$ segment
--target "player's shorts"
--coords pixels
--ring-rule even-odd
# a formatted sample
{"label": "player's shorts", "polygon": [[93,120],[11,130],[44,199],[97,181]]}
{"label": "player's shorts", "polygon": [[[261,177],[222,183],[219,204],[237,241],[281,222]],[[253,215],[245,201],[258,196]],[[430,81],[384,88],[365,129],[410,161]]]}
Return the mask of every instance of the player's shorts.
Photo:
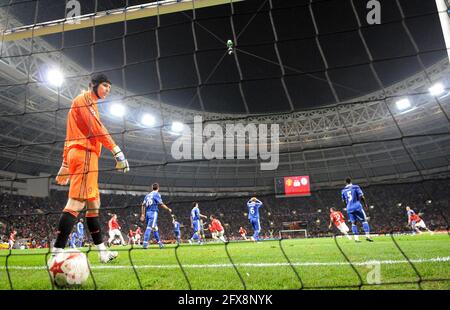
{"label": "player's shorts", "polygon": [[10,240],[8,242],[10,250],[11,249],[14,247],[14,241]]}
{"label": "player's shorts", "polygon": [[418,221],[420,222],[416,222],[414,223],[413,221],[413,227],[417,228],[421,228],[425,229],[426,227],[426,226],[423,220]]}
{"label": "player's shorts", "polygon": [[259,231],[261,230],[260,223],[259,219],[255,218],[251,218],[253,219],[249,219],[250,223],[251,224],[254,231]]}
{"label": "player's shorts", "polygon": [[348,214],[349,220],[353,223],[355,223],[357,221],[362,222],[366,222],[367,220],[366,215],[363,209],[356,209],[358,210],[349,211]]}
{"label": "player's shorts", "polygon": [[136,234],[134,237],[134,238],[136,241],[141,239],[141,235],[140,234]]}
{"label": "player's shorts", "polygon": [[197,232],[201,230],[200,220],[194,220],[193,222],[193,226],[194,232]]}
{"label": "player's shorts", "polygon": [[180,231],[174,231],[175,237],[178,238],[180,237]]}
{"label": "player's shorts", "polygon": [[121,234],[121,233],[119,229],[112,229],[114,230],[110,230],[109,233],[110,238],[114,238],[115,236],[119,236],[120,238]]}
{"label": "player's shorts", "polygon": [[151,228],[157,230],[158,228],[157,224],[158,212],[154,211],[148,211],[146,214],[146,218],[147,228]]}
{"label": "player's shorts", "polygon": [[70,181],[69,198],[88,200],[90,201],[99,199],[98,180],[98,155],[94,152],[88,151],[82,148],[71,148],[67,154],[70,177]]}
{"label": "player's shorts", "polygon": [[343,222],[338,226],[336,227],[342,232],[340,233],[345,233],[349,232],[349,229],[345,222]]}

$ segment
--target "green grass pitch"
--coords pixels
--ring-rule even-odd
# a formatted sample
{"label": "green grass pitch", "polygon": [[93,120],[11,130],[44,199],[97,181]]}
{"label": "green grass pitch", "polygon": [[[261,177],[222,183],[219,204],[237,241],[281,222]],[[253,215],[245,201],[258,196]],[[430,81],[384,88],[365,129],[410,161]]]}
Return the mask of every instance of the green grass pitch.
{"label": "green grass pitch", "polygon": [[[423,234],[414,236],[374,237],[374,243],[366,242],[363,237],[360,244],[343,238],[293,239],[279,241],[249,242],[232,242],[227,245],[216,243],[201,245],[183,244],[177,248],[173,245],[168,245],[162,250],[154,246],[146,250],[136,247],[130,251],[130,247],[113,247],[120,252],[118,259],[108,264],[100,264],[96,250],[88,253],[93,276],[82,286],[75,289],[133,289],[171,290],[202,289],[233,290],[246,289],[250,290],[315,289],[450,289],[450,238],[448,234],[433,235]],[[0,251],[0,290],[16,289],[53,289],[45,266],[47,250],[26,250]],[[177,263],[177,256],[182,267]]]}

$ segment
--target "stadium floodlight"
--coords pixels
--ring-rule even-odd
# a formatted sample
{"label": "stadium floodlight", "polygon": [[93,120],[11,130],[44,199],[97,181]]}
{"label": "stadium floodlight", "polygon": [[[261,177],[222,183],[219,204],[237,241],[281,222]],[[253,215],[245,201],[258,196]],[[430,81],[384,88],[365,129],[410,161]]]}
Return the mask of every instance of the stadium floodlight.
{"label": "stadium floodlight", "polygon": [[175,133],[178,133],[182,132],[184,128],[184,124],[180,122],[176,121],[175,120],[172,124],[171,129],[171,131]]}
{"label": "stadium floodlight", "polygon": [[411,103],[409,99],[408,98],[404,98],[397,101],[396,104],[398,110],[403,111],[411,108]]}
{"label": "stadium floodlight", "polygon": [[148,127],[154,126],[156,121],[154,116],[150,114],[147,113],[143,115],[141,119],[141,124]]}
{"label": "stadium floodlight", "polygon": [[115,103],[116,104],[112,104],[110,108],[110,113],[114,116],[118,117],[122,117],[124,116],[126,111],[125,107],[121,104]]}
{"label": "stadium floodlight", "polygon": [[430,86],[429,91],[431,95],[436,97],[441,95],[444,94],[445,90],[445,88],[443,84],[441,83],[435,83],[431,88]]}
{"label": "stadium floodlight", "polygon": [[62,72],[57,68],[52,68],[47,71],[46,76],[47,83],[48,83],[52,86],[56,87],[60,87],[64,81],[64,76]]}

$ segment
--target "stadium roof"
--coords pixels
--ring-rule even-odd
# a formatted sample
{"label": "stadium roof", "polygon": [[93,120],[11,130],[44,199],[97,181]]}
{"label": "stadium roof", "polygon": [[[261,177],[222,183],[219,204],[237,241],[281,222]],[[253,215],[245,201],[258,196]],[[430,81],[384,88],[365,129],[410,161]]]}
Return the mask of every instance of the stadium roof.
{"label": "stadium roof", "polygon": [[[422,70],[446,56],[445,46],[434,1],[400,1],[400,7],[393,1],[382,1],[382,24],[378,26],[366,25],[366,1],[323,0],[319,1],[277,1],[247,0],[233,5],[221,5],[195,11],[195,20],[193,10],[160,16],[159,28],[157,18],[153,17],[95,27],[95,45],[92,49],[94,34],[92,28],[45,37],[55,50],[63,49],[64,54],[88,71],[109,71],[115,85],[125,86],[129,92],[155,99],[160,90],[162,103],[203,111],[227,113],[265,113],[295,111],[331,104],[362,96],[390,85]],[[65,1],[33,1],[11,5],[9,9],[24,25],[64,18]],[[125,1],[98,1],[97,11],[116,9],[124,6]],[[95,1],[80,1],[83,14],[95,12]],[[227,55],[226,40],[233,40],[237,49],[234,55]],[[157,61],[160,67],[161,89],[158,82]],[[127,1],[130,6],[148,1]]]}
{"label": "stadium roof", "polygon": [[[369,25],[365,22],[367,11],[364,1],[321,0],[317,1],[246,0],[242,2],[159,16],[141,19],[48,36],[3,43],[1,63],[1,159],[7,164],[0,169],[35,174],[41,172],[55,173],[60,161],[67,109],[71,99],[85,87],[92,71],[106,71],[113,81],[114,87],[111,101],[120,101],[128,107],[124,123],[109,115],[105,104],[101,106],[105,124],[126,147],[131,164],[140,167],[127,176],[114,173],[103,173],[103,183],[149,184],[149,178],[164,178],[175,187],[254,187],[269,188],[275,175],[310,174],[316,184],[333,184],[348,175],[365,180],[409,178],[448,172],[450,163],[449,100],[446,96],[436,99],[428,94],[428,89],[434,82],[442,82],[448,89],[448,58],[434,1],[382,1],[382,25]],[[176,137],[165,130],[174,119],[189,124],[198,113],[207,121],[280,124],[280,166],[276,171],[260,172],[257,160],[214,160],[181,163],[169,158],[170,146]],[[64,18],[66,3],[42,0],[5,4],[0,8],[2,29]],[[66,75],[66,82],[58,91],[44,83],[45,70],[56,63]],[[138,117],[145,111],[159,116],[157,128],[141,128]],[[98,1],[97,12],[124,7],[124,1]],[[414,108],[405,113],[394,108],[396,101],[409,95]],[[96,11],[92,1],[80,1],[83,15]],[[235,43],[234,54],[227,54],[227,39]],[[107,160],[102,168],[112,167],[112,162]],[[130,6],[141,2],[127,1]]]}

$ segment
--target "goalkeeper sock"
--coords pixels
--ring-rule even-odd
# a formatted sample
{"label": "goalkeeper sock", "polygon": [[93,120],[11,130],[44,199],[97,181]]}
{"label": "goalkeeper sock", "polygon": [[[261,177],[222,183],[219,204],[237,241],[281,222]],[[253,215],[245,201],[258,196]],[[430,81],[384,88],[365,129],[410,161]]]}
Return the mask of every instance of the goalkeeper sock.
{"label": "goalkeeper sock", "polygon": [[65,247],[73,227],[77,219],[72,213],[66,212],[64,211],[62,215],[61,216],[58,227],[57,236],[54,246],[55,248],[59,248],[63,249]]}
{"label": "goalkeeper sock", "polygon": [[86,223],[90,232],[92,238],[95,245],[98,245],[103,243],[101,230],[99,221],[98,216],[86,216]]}

